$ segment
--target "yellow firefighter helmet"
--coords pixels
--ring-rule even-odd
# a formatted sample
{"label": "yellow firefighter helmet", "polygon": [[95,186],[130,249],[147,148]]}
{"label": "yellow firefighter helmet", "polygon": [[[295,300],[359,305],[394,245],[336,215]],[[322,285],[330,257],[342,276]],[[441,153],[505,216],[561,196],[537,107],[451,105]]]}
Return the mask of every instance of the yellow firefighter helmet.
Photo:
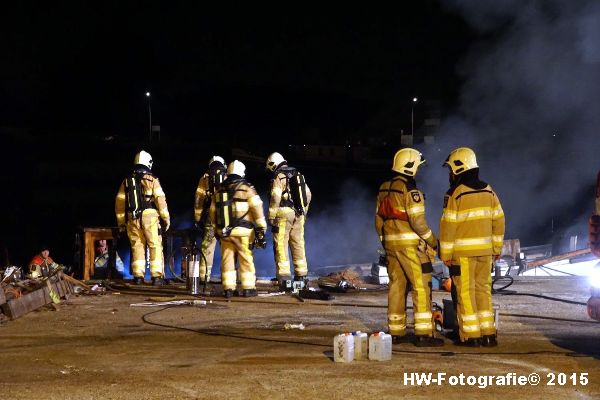
{"label": "yellow firefighter helmet", "polygon": [[245,169],[246,169],[245,165],[241,162],[237,160],[234,160],[234,161],[230,163],[227,170],[227,174],[230,175],[237,175],[243,177],[245,176]]}
{"label": "yellow firefighter helmet", "polygon": [[426,161],[423,156],[420,152],[412,148],[404,148],[395,153],[392,169],[393,171],[409,176],[413,177],[415,176],[420,165],[424,164]]}
{"label": "yellow firefighter helmet", "polygon": [[273,172],[283,163],[287,161],[283,157],[280,153],[276,152],[273,152],[267,159],[266,164],[266,170]]}
{"label": "yellow firefighter helmet", "polygon": [[208,165],[209,167],[215,162],[217,162],[225,166],[225,161],[221,156],[215,155],[209,161]]}
{"label": "yellow firefighter helmet", "polygon": [[448,166],[454,175],[458,175],[470,169],[479,168],[476,160],[476,156],[473,150],[469,148],[465,147],[461,147],[454,150],[450,153],[443,165],[444,166]]}
{"label": "yellow firefighter helmet", "polygon": [[137,164],[143,165],[149,168],[149,169],[153,169],[152,168],[153,161],[151,155],[147,152],[143,150],[136,154],[136,155],[134,159],[134,165],[139,165]]}

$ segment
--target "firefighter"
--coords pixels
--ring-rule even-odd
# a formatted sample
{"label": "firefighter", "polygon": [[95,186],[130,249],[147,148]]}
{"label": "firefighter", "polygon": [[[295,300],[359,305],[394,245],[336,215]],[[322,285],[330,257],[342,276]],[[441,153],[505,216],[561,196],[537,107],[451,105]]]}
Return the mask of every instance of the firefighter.
{"label": "firefighter", "polygon": [[58,266],[50,256],[50,251],[49,246],[45,245],[40,246],[40,250],[39,254],[35,255],[29,263],[29,268],[30,274],[32,278],[37,278],[43,276],[47,276],[50,272]]}
{"label": "firefighter", "polygon": [[380,186],[377,201],[375,223],[378,234],[386,252],[386,259],[390,278],[388,300],[388,326],[394,342],[399,343],[406,340],[406,303],[407,285],[411,284],[414,315],[415,346],[443,346],[443,340],[434,337],[434,327],[432,322],[431,301],[431,281],[432,265],[429,253],[438,247],[436,237],[428,226],[425,216],[425,199],[423,194],[418,190],[415,179],[418,169],[425,161],[421,153],[413,148],[405,148],[398,151],[394,157],[392,169],[394,176]]}
{"label": "firefighter", "polygon": [[200,233],[200,237],[201,243],[200,248],[202,255],[199,265],[199,276],[201,282],[210,281],[216,243],[217,242],[214,231],[214,224],[209,217],[209,211],[213,195],[226,177],[226,171],[225,162],[223,158],[219,156],[213,156],[208,163],[209,168],[200,179],[196,191],[194,205],[194,225]]}
{"label": "firefighter", "polygon": [[502,250],[505,224],[505,217],[499,200],[491,186],[479,179],[479,169],[473,149],[463,147],[453,150],[443,165],[449,168],[450,188],[444,198],[444,207],[440,224],[440,258],[449,268],[452,281],[456,291],[459,338],[458,344],[475,347],[482,345],[488,347],[497,345],[495,321],[491,293],[491,270],[493,259],[499,259]]}
{"label": "firefighter", "polygon": [[[157,177],[152,174],[151,170],[153,162],[151,155],[142,150],[134,158],[134,169],[131,175],[122,181],[115,202],[115,211],[118,225],[121,232],[126,231],[132,247],[131,266],[135,284],[143,284],[146,265],[146,247],[148,248],[150,269],[153,285],[160,286],[165,284],[164,275],[164,263],[161,231],[166,232],[170,226],[170,217],[164,192]],[[164,229],[161,230],[159,218],[163,221]]]}
{"label": "firefighter", "polygon": [[210,207],[211,220],[215,223],[215,233],[220,240],[221,254],[221,278],[225,297],[229,298],[233,296],[236,289],[237,276],[235,267],[236,257],[239,263],[239,273],[241,284],[241,295],[245,297],[252,297],[257,295],[256,286],[256,276],[252,250],[254,246],[265,249],[266,245],[265,236],[266,222],[262,207],[263,203],[253,186],[244,179],[245,173],[245,165],[236,159],[228,165],[227,177],[215,194]]}
{"label": "firefighter", "polygon": [[311,192],[304,180],[304,176],[296,169],[290,166],[280,153],[275,152],[268,156],[266,163],[266,170],[272,172],[271,189],[268,216],[268,222],[272,229],[277,279],[282,287],[285,280],[291,279],[291,270],[288,255],[288,245],[291,249],[294,267],[294,280],[303,281],[307,280],[308,270],[305,251],[304,230],[305,220],[311,198]]}

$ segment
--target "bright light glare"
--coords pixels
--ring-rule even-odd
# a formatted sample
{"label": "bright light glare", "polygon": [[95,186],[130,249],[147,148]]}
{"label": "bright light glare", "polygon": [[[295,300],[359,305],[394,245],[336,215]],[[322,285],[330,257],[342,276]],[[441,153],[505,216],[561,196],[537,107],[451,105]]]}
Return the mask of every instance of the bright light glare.
{"label": "bright light glare", "polygon": [[591,286],[595,288],[599,288],[600,290],[600,263],[593,268],[592,272],[589,276],[588,278]]}
{"label": "bright light glare", "polygon": [[418,99],[415,97],[411,100],[413,100],[413,102],[417,102]]}
{"label": "bright light glare", "polygon": [[150,92],[146,92],[146,96],[149,97],[150,97]]}

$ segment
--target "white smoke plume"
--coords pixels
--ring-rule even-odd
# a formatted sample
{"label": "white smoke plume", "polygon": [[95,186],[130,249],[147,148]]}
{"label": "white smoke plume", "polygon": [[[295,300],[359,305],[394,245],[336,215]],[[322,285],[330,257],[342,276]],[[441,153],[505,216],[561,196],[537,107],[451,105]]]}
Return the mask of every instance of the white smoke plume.
{"label": "white smoke plume", "polygon": [[435,151],[427,150],[429,159],[435,165],[421,174],[424,187],[438,198],[440,177],[438,167],[452,148],[469,145],[476,151],[481,169],[481,177],[491,183],[498,193],[507,214],[508,237],[526,236],[547,225],[549,231],[552,218],[569,215],[572,221],[563,221],[563,226],[576,225],[571,231],[585,231],[586,216],[591,213],[593,201],[592,187],[600,165],[600,91],[600,3],[592,1],[472,1],[450,0],[445,3],[449,9],[459,11],[471,25],[482,33],[482,38],[459,68],[465,81],[456,115],[444,121]]}

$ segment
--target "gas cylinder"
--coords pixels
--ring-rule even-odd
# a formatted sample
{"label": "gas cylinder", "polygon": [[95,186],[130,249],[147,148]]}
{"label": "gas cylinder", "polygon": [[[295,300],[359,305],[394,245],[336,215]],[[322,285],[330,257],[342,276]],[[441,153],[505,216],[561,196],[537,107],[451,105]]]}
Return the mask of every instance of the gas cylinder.
{"label": "gas cylinder", "polygon": [[199,295],[201,291],[200,272],[200,253],[199,249],[194,246],[189,253],[187,259],[187,284],[188,290],[191,295]]}

